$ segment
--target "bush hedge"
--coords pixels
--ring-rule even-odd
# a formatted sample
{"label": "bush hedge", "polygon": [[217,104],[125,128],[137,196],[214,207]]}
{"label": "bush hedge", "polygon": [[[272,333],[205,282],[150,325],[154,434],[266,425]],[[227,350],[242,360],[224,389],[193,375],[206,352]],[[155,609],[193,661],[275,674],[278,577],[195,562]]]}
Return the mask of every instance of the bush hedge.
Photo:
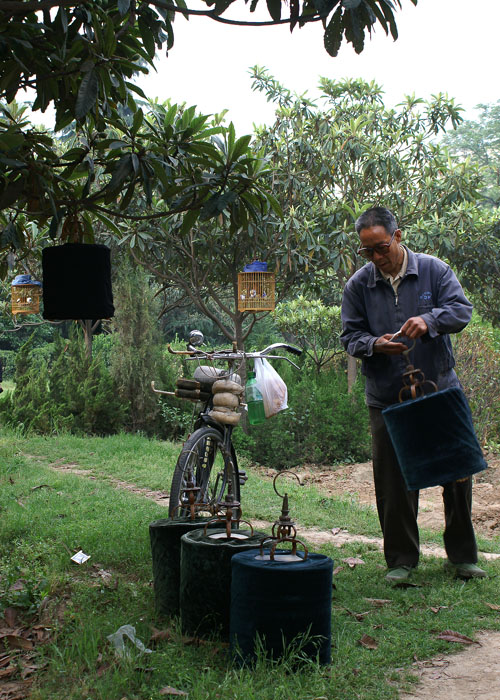
{"label": "bush hedge", "polygon": [[347,390],[347,377],[343,367],[333,367],[318,374],[311,368],[303,370],[301,374],[283,363],[278,369],[288,388],[288,409],[270,418],[263,424],[251,427],[247,435],[241,430],[234,431],[234,441],[237,452],[244,454],[252,460],[270,467],[280,469],[306,463],[329,464],[364,461],[370,458],[370,433],[367,409],[364,400],[363,381],[361,377],[350,394]]}

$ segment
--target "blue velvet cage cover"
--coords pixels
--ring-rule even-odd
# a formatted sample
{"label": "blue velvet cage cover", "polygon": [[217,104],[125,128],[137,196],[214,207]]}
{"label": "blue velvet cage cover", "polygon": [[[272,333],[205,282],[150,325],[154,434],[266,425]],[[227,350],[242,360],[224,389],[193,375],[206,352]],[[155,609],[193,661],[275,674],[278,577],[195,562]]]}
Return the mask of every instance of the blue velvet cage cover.
{"label": "blue velvet cage cover", "polygon": [[447,483],[470,476],[487,468],[473,425],[471,413],[466,397],[460,388],[453,387],[412,400],[393,405],[383,410],[382,414],[398,459],[407,487],[411,491]]}

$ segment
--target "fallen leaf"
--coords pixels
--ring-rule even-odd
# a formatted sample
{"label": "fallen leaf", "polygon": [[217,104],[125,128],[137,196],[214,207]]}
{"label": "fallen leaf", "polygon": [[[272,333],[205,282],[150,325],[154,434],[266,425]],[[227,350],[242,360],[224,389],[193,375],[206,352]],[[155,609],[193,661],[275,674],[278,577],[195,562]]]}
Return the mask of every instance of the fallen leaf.
{"label": "fallen leaf", "polygon": [[362,646],[368,649],[372,649],[373,650],[378,648],[378,642],[372,637],[366,634],[364,634],[358,643]]}
{"label": "fallen leaf", "polygon": [[0,636],[0,641],[4,641],[12,648],[16,648],[20,649],[29,650],[34,648],[34,644],[29,640],[17,635],[10,634]]}
{"label": "fallen leaf", "polygon": [[434,613],[434,614],[438,614],[441,609],[446,609],[449,607],[447,606],[438,606],[434,607],[430,607],[430,611]]}
{"label": "fallen leaf", "polygon": [[96,673],[97,677],[101,678],[111,667],[111,664],[107,663],[105,663],[98,667]]}
{"label": "fallen leaf", "polygon": [[342,566],[338,566],[333,570],[333,574],[334,576],[336,575],[345,568]]}
{"label": "fallen leaf", "polygon": [[338,534],[342,531],[342,528],[336,527],[331,529],[331,532],[334,536]]}
{"label": "fallen leaf", "polygon": [[9,590],[12,591],[17,591],[24,590],[26,582],[24,579],[18,579],[15,583],[10,586]]}
{"label": "fallen leaf", "polygon": [[393,602],[391,599],[385,599],[369,598],[365,597],[364,599],[372,604],[377,607],[382,607]]}
{"label": "fallen leaf", "polygon": [[184,645],[189,646],[193,645],[196,646],[200,646],[209,644],[209,642],[199,637],[197,637],[183,636],[181,640]]}
{"label": "fallen leaf", "polygon": [[4,611],[4,618],[8,626],[12,628],[16,628],[17,617],[18,617],[16,609],[11,607],[7,607]]}
{"label": "fallen leaf", "polygon": [[9,677],[14,674],[17,670],[16,666],[8,666],[7,668],[1,669],[0,670],[0,679],[8,678]]}
{"label": "fallen leaf", "polygon": [[347,608],[343,608],[350,616],[354,617],[357,621],[361,622],[366,616],[370,614],[370,611],[369,611],[358,613],[353,612]]}
{"label": "fallen leaf", "polygon": [[500,605],[494,604],[489,603],[485,602],[485,605],[491,609],[496,611],[500,611]]}
{"label": "fallen leaf", "polygon": [[159,694],[165,696],[165,695],[184,696],[189,695],[185,692],[174,688],[169,686],[165,686],[164,688],[160,689]]}
{"label": "fallen leaf", "polygon": [[154,642],[167,640],[168,641],[172,639],[173,635],[171,629],[168,628],[164,630],[160,630],[152,626],[152,633],[149,641]]}
{"label": "fallen leaf", "polygon": [[361,559],[356,557],[349,557],[345,559],[342,559],[342,562],[346,563],[350,568],[355,568],[356,565],[365,564],[364,560]]}
{"label": "fallen leaf", "polygon": [[437,635],[437,639],[440,639],[445,641],[452,642],[470,644],[479,643],[466,636],[451,630],[446,630],[441,632]]}

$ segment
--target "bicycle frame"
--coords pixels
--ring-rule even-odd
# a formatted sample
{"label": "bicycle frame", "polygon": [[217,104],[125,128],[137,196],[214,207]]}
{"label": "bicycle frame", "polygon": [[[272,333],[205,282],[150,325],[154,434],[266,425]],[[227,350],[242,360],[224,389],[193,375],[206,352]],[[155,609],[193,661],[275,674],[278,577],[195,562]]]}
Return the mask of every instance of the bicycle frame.
{"label": "bicycle frame", "polygon": [[[246,372],[246,364],[248,360],[261,358],[286,360],[300,371],[299,367],[288,357],[273,353],[281,348],[297,355],[303,354],[301,350],[285,343],[275,343],[260,351],[246,352],[237,349],[233,343],[232,349],[218,349],[207,351],[197,348],[190,341],[185,351],[175,351],[168,345],[168,351],[172,354],[185,356],[187,360],[196,361],[203,368],[202,362],[209,363],[216,373],[207,373],[207,379],[205,383],[197,377],[194,381],[199,381],[205,394],[210,393],[203,406],[197,413],[192,431],[185,442],[175,469],[172,484],[171,492],[176,491],[174,511],[178,508],[186,510],[186,500],[179,495],[181,482],[185,484],[185,480],[183,468],[191,457],[185,455],[196,455],[201,437],[197,431],[204,428],[215,430],[220,436],[217,445],[224,458],[224,468],[222,472],[217,473],[215,484],[211,486],[213,492],[219,494],[212,504],[216,510],[218,504],[225,500],[223,492],[228,484],[233,484],[233,495],[239,501],[239,488],[247,479],[246,472],[238,470],[236,455],[232,441],[233,425],[219,422],[209,415],[213,407],[213,398],[210,385],[218,379],[223,379],[239,373],[243,367]],[[155,393],[177,396],[175,392],[158,390],[152,381],[152,388]],[[215,367],[215,362],[223,362],[228,364],[227,372]],[[196,337],[198,344],[204,340],[200,331],[190,335]],[[205,454],[202,447],[202,460],[208,458],[209,452]],[[186,452],[186,442],[188,447],[192,445],[193,452]],[[189,469],[190,479],[194,478]],[[202,484],[206,477],[202,476]],[[223,482],[218,481],[222,478]]]}

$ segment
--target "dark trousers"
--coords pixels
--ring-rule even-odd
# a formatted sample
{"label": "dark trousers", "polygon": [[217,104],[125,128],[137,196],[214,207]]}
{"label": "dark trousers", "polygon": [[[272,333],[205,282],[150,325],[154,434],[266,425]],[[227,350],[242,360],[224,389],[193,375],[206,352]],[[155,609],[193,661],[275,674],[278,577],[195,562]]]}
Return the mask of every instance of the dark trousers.
{"label": "dark trousers", "polygon": [[[395,568],[399,566],[416,566],[419,559],[419,535],[417,523],[419,492],[407,490],[391,441],[384,422],[381,409],[369,407],[372,436],[372,449],[374,480],[378,515],[384,539],[384,553],[388,568]],[[445,522],[444,543],[449,560],[454,563],[477,563],[477,547],[471,517],[472,493],[472,477],[463,481],[443,484],[443,495]]]}

